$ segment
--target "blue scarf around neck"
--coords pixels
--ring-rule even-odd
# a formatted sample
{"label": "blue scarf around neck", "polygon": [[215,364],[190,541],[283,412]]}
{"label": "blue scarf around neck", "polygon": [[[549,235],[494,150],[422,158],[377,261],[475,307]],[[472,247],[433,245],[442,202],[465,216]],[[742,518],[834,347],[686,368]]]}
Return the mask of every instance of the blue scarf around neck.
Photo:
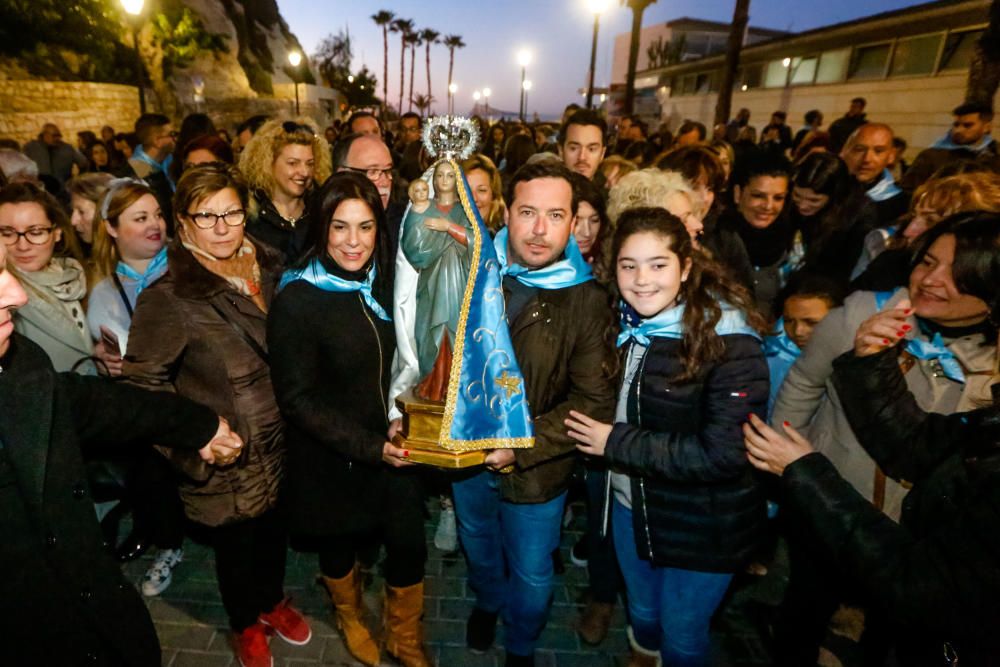
{"label": "blue scarf around neck", "polygon": [[578,285],[593,279],[593,274],[590,266],[583,257],[572,233],[565,250],[564,258],[540,269],[532,269],[516,264],[508,264],[507,246],[508,238],[508,228],[504,227],[497,234],[493,241],[500,268],[501,276],[510,276],[527,286],[543,289],[554,290]]}
{"label": "blue scarf around neck", "polygon": [[[935,360],[940,364],[943,374],[951,380],[964,384],[965,376],[961,366],[952,352],[945,344],[940,332],[935,332],[933,336],[929,336],[929,333],[918,318],[919,333],[926,338],[908,338],[904,349],[915,358],[927,361]],[[896,292],[890,291],[875,292],[875,300],[877,309],[881,311]]]}
{"label": "blue scarf around neck", "polygon": [[385,321],[392,321],[391,317],[373,296],[372,288],[376,273],[374,263],[368,272],[365,281],[352,281],[331,274],[322,264],[319,258],[314,258],[304,269],[284,271],[278,287],[279,291],[292,281],[303,280],[325,291],[332,292],[359,292],[366,305],[381,319]]}
{"label": "blue scarf around neck", "polygon": [[159,278],[166,273],[168,267],[167,254],[167,250],[165,245],[154,257],[147,266],[144,272],[140,273],[123,261],[119,261],[115,270],[116,274],[129,280],[135,284],[134,299],[137,299],[140,293],[147,287]]}
{"label": "blue scarf around neck", "polygon": [[897,195],[902,192],[895,182],[891,173],[888,169],[885,169],[880,180],[874,186],[867,190],[866,194],[872,201],[879,202],[887,200]]}
{"label": "blue scarf around neck", "polygon": [[[621,312],[620,331],[617,340],[617,346],[621,347],[630,340],[634,340],[638,345],[649,346],[651,338],[658,337],[680,339],[684,336],[683,321],[685,306],[681,304],[666,308],[656,315],[649,318],[642,319],[634,309],[625,302],[621,302],[620,307]],[[747,324],[744,314],[739,310],[725,303],[720,303],[722,314],[714,330],[719,336],[738,334],[749,335],[760,340],[760,335]]]}
{"label": "blue scarf around neck", "polygon": [[963,145],[955,143],[952,139],[950,131],[943,137],[932,144],[931,148],[950,150],[966,150],[977,154],[989,148],[990,144],[992,144],[994,140],[991,134],[984,135],[978,143],[970,145]]}

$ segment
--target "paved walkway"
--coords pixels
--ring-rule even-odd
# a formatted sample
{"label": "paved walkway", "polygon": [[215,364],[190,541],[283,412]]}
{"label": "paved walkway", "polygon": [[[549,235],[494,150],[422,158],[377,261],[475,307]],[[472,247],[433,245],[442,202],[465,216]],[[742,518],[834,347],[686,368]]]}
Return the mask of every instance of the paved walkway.
{"label": "paved walkway", "polygon": [[[185,560],[175,569],[173,585],[158,598],[147,598],[147,604],[157,628],[163,650],[163,665],[171,667],[239,667],[230,649],[227,619],[218,594],[211,549],[188,540],[185,545]],[[425,624],[429,647],[438,667],[503,667],[503,651],[499,647],[484,655],[475,655],[466,650],[464,642],[465,621],[474,602],[466,583],[466,570],[463,557],[443,554],[431,544],[436,513],[427,524],[429,559],[427,566]],[[599,648],[584,645],[573,630],[586,584],[586,570],[569,565],[569,549],[579,536],[583,521],[578,517],[564,534],[562,549],[567,572],[557,577],[552,610],[536,656],[538,667],[617,667],[626,663],[627,650],[622,608],[616,609],[609,637]],[[275,638],[271,645],[276,665],[284,667],[304,667],[308,665],[356,665],[331,622],[331,608],[324,592],[314,583],[318,570],[316,555],[289,550],[285,591],[308,617],[315,636],[307,646],[292,647]],[[759,667],[770,663],[751,619],[741,612],[743,593],[739,593],[720,614],[713,635],[718,667]],[[367,607],[379,614],[381,582],[377,575],[365,595]],[[126,566],[126,572],[137,585],[151,557],[147,556]],[[496,645],[502,647],[502,627]]]}

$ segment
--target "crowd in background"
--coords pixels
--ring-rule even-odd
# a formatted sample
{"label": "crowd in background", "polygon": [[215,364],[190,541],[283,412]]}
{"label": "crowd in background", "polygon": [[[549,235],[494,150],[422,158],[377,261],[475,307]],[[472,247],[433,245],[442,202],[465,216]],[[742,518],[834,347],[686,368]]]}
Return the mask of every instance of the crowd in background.
{"label": "crowd in background", "polygon": [[[991,134],[992,108],[960,104],[942,138],[907,162],[905,142],[858,98],[826,130],[821,110],[809,111],[797,131],[778,110],[758,134],[747,109],[710,130],[696,120],[654,130],[639,116],[620,117],[612,129],[601,114],[570,104],[558,125],[474,118],[481,136],[477,151],[460,163],[476,210],[501,254],[524,272],[503,272],[508,315],[538,434],[534,453],[497,450],[475,474],[449,478],[410,464],[392,439],[400,424],[389,418],[394,264],[411,183],[429,176],[434,160],[421,140],[425,119],[408,113],[391,123],[366,110],[321,129],[309,118],[250,117],[234,128],[217,127],[209,114],[190,114],[177,126],[165,115],[146,113],[124,134],[106,126],[67,142],[50,122],[26,145],[0,139],[0,312],[13,314],[14,348],[0,351],[3,367],[27,364],[186,397],[224,418],[245,445],[236,463],[222,463],[154,439],[141,447],[84,449],[85,481],[77,496],[95,503],[105,544],[82,545],[78,558],[132,560],[154,549],[140,592],[151,598],[169,587],[187,538],[206,540],[214,550],[219,591],[243,666],[271,665],[270,636],[298,645],[311,641],[308,623],[283,594],[288,536],[308,539],[348,649],[363,664],[376,665],[383,649],[409,667],[431,664],[423,641],[424,501],[442,504],[434,544],[466,555],[476,606],[466,623],[469,649],[489,650],[502,619],[507,666],[531,665],[547,615],[567,498],[583,500],[588,527],[571,558],[589,571],[590,591],[577,627],[588,644],[604,642],[618,601],[626,603],[631,666],[708,665],[710,619],[734,588],[779,571],[788,578],[783,600],[766,618],[775,665],[814,665],[834,612],[845,602],[864,610],[864,664],[995,664],[1000,585],[998,411],[994,408],[1000,299],[1000,155]],[[104,600],[58,617],[74,627],[74,641],[31,650],[20,664],[69,664],[86,652],[99,664],[143,664],[157,649],[151,625],[112,637],[91,617],[115,615]],[[386,611],[381,634],[370,628],[361,607],[361,585],[384,547]],[[46,517],[25,513],[24,545],[2,562],[50,552],[56,542]],[[61,561],[51,560],[37,581],[19,581],[16,595],[53,595]],[[7,413],[0,428],[0,485],[25,474],[2,454],[18,416]],[[130,510],[133,533],[120,540],[116,522]],[[556,265],[575,277],[558,284],[545,272]],[[528,303],[550,316],[532,330]]]}

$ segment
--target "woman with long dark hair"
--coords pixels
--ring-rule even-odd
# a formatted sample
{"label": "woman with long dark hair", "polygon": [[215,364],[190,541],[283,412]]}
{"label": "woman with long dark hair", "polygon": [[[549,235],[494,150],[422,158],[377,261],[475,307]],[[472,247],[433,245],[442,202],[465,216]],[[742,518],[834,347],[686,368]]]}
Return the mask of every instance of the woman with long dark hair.
{"label": "woman with long dark hair", "polygon": [[829,153],[813,153],[797,165],[792,176],[792,206],[790,210],[791,222],[800,234],[806,251],[801,266],[807,271],[828,276],[845,285],[862,252],[865,237],[878,223],[876,212],[864,192],[851,177],[844,162],[838,157]]}
{"label": "woman with long dark hair", "polygon": [[408,667],[430,665],[422,641],[423,582],[426,551],[423,529],[423,499],[419,476],[406,459],[409,453],[391,444],[388,391],[396,338],[391,320],[395,254],[387,231],[385,215],[377,189],[366,177],[352,173],[337,173],[318,192],[304,255],[282,278],[281,289],[269,316],[268,341],[272,356],[272,376],[278,400],[289,427],[287,487],[291,532],[310,537],[318,546],[321,577],[335,607],[335,617],[351,655],[366,665],[379,664],[379,648],[362,618],[360,578],[356,569],[357,553],[371,534],[379,537],[386,547],[386,650]]}
{"label": "woman with long dark hair", "polygon": [[665,667],[708,665],[709,622],[732,580],[755,550],[765,519],[765,501],[746,457],[740,429],[748,413],[765,414],[768,394],[768,370],[761,344],[765,323],[753,306],[753,297],[699,250],[679,219],[661,208],[636,208],[621,214],[612,247],[621,312],[621,330],[618,338],[624,368],[614,424],[604,424],[573,410],[565,423],[580,452],[606,458],[611,468],[608,500],[615,548],[628,593],[632,665],[656,665],[658,655]]}

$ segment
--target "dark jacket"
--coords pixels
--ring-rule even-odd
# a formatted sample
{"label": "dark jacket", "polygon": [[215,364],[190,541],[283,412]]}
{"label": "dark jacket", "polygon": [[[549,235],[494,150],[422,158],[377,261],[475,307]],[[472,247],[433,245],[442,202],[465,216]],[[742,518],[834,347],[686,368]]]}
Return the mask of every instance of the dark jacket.
{"label": "dark jacket", "polygon": [[765,416],[769,391],[769,374],[761,343],[750,335],[726,335],[723,359],[703,369],[696,379],[679,385],[672,380],[681,370],[681,340],[656,337],[640,362],[633,385],[628,388],[627,423],[614,423],[604,455],[611,464],[624,466],[632,478],[633,517],[638,555],[656,565],[711,572],[733,572],[746,562],[758,543],[766,516],[764,496],[746,456],[741,428],[749,413]]}
{"label": "dark jacket", "polygon": [[859,291],[891,291],[907,285],[911,271],[912,255],[908,248],[890,248],[881,253],[873,259],[863,273],[851,282],[849,288],[850,292]]}
{"label": "dark jacket", "polygon": [[[175,242],[168,250],[168,273],[140,294],[132,321],[123,374],[133,384],[163,391],[172,391],[209,406],[228,421],[245,443],[245,449],[236,463],[226,468],[214,468],[189,455],[169,455],[173,464],[189,478],[179,486],[188,518],[211,527],[255,517],[276,505],[284,463],[283,425],[274,395],[267,361],[243,337],[251,337],[263,352],[266,348],[265,313],[228,283],[202,266],[187,249]],[[279,255],[257,244],[264,299],[269,302],[279,276]]]}
{"label": "dark jacket", "polygon": [[831,152],[835,154],[839,154],[843,148],[847,140],[856,129],[868,122],[866,114],[863,113],[856,116],[850,116],[846,114],[842,117],[834,121],[829,127],[829,132],[831,143]]}
{"label": "dark jacket", "polygon": [[80,450],[100,447],[102,452],[154,441],[193,452],[209,442],[218,428],[218,418],[208,409],[176,396],[156,395],[102,379],[55,372],[44,351],[27,339],[15,333],[0,376],[0,532],[4,543],[0,551],[0,612],[5,640],[0,645],[0,664],[31,666],[123,665],[142,667],[160,664],[160,652],[155,631],[143,602],[103,546]]}
{"label": "dark jacket", "polygon": [[[363,532],[375,525],[389,490],[401,503],[396,512],[416,511],[415,521],[422,521],[420,491],[416,471],[391,469],[382,463],[382,448],[388,437],[388,391],[395,344],[394,325],[375,316],[357,292],[328,292],[302,280],[289,283],[276,297],[268,320],[268,340],[272,361],[272,376],[278,403],[287,422],[286,499],[293,533],[324,536]],[[382,299],[383,308],[392,313],[391,294]]]}
{"label": "dark jacket", "polygon": [[312,198],[308,192],[304,199],[306,206],[301,217],[293,224],[280,215],[269,197],[262,190],[253,192],[254,207],[246,222],[246,232],[256,241],[283,255],[286,264],[293,264],[301,254],[306,243],[306,234],[308,225],[311,220],[310,209]]}
{"label": "dark jacket", "polygon": [[849,283],[851,272],[861,257],[866,236],[879,225],[876,205],[864,193],[860,187],[855,187],[839,202],[835,203],[822,212],[810,218],[801,218],[793,205],[791,209],[792,224],[801,232],[806,249],[801,265],[802,269],[823,275],[845,286]]}
{"label": "dark jacket", "polygon": [[928,148],[920,152],[907,170],[900,184],[903,189],[911,194],[933,176],[940,168],[956,162],[979,163],[986,166],[995,172],[1000,172],[1000,159],[997,142],[993,141],[983,150],[979,153],[964,149]]}
{"label": "dark jacket", "polygon": [[952,642],[963,665],[994,665],[1000,652],[1000,604],[1000,418],[997,406],[962,414],[929,414],[920,409],[908,389],[893,349],[878,354],[858,359],[849,351],[834,362],[834,379],[846,414],[862,445],[889,476],[913,481],[913,487],[904,501],[900,525],[887,518],[841,478],[827,459],[819,453],[807,455],[786,468],[781,481],[785,497],[808,522],[814,534],[836,563],[868,591],[870,611],[883,614],[896,630],[900,665],[940,665],[943,641]]}
{"label": "dark jacket", "polygon": [[501,475],[501,491],[504,499],[515,503],[541,503],[552,499],[567,489],[578,460],[575,440],[569,437],[564,422],[572,408],[602,422],[612,421],[614,410],[614,380],[616,364],[610,338],[612,314],[605,291],[592,280],[582,284],[558,290],[538,290],[511,323],[510,328],[515,354],[524,377],[526,393],[534,423],[535,443],[532,449],[515,449],[516,467],[514,473]]}
{"label": "dark jacket", "polygon": [[[751,227],[735,207],[723,212],[712,230],[703,235],[703,244],[715,260],[728,270],[732,278],[746,287],[755,297],[757,307],[767,318],[774,314],[776,300],[783,285],[785,264],[789,260],[794,234],[786,211],[767,229],[759,230]],[[743,237],[760,239],[757,245],[769,254],[766,260],[755,256]]]}

